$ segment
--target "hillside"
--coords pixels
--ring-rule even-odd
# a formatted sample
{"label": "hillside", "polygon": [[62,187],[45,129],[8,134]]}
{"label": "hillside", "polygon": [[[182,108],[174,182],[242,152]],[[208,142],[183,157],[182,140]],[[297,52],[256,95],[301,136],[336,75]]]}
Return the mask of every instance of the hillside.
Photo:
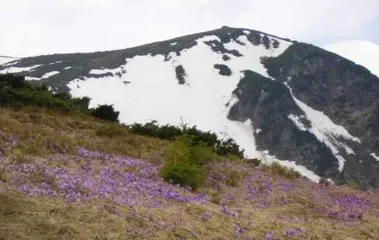
{"label": "hillside", "polygon": [[253,166],[247,162],[214,159],[207,166],[207,181],[195,191],[165,182],[158,173],[164,163],[167,152],[173,142],[132,134],[122,126],[106,121],[98,120],[80,112],[56,110],[31,106],[25,106],[17,109],[0,107],[0,214],[0,239],[338,239],[376,239],[379,235],[379,194],[372,191],[364,192],[345,186],[336,186],[323,183],[317,184],[296,176],[286,174],[288,170],[278,167]]}
{"label": "hillside", "polygon": [[362,188],[374,188],[379,186],[379,87],[379,79],[367,69],[345,58],[309,44],[298,42],[249,29],[222,27],[223,28],[132,48],[105,52],[62,54],[25,58],[0,65],[0,73],[18,73],[33,83],[45,83],[52,92],[65,91],[76,97],[91,97],[90,107],[95,107],[99,104],[112,104],[120,114],[120,122],[127,124],[137,122],[143,124],[155,120],[160,124],[180,125],[182,120],[186,123],[197,126],[200,130],[214,132],[220,137],[233,138],[248,158],[257,158],[267,163],[278,162],[283,165],[292,167],[316,183],[321,178],[330,178],[337,183],[357,182]]}

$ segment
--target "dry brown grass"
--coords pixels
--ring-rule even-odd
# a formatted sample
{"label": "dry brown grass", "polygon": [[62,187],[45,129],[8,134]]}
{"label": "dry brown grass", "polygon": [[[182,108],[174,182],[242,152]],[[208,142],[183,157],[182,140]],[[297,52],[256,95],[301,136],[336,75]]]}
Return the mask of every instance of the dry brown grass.
{"label": "dry brown grass", "polygon": [[[64,167],[69,169],[78,168],[86,162],[74,156],[77,147],[83,147],[95,151],[129,156],[154,162],[160,162],[168,143],[157,139],[132,135],[119,126],[106,122],[96,120],[84,115],[49,111],[37,108],[27,108],[17,111],[0,108],[0,146],[5,152],[5,156],[0,157],[0,220],[0,240],[53,239],[108,239],[206,239],[264,239],[265,233],[274,232],[274,239],[320,240],[325,239],[348,240],[379,239],[379,220],[375,215],[364,215],[363,219],[346,222],[315,213],[309,209],[326,206],[327,202],[323,196],[314,192],[317,185],[298,178],[296,174],[285,169],[275,167],[261,170],[240,162],[220,162],[209,167],[208,172],[216,181],[197,191],[206,193],[207,203],[203,205],[191,203],[175,203],[156,208],[138,207],[133,208],[116,205],[108,198],[89,202],[67,203],[60,198],[31,197],[7,189],[7,180],[16,177],[6,175],[2,167],[13,162],[17,164],[41,161],[51,166]],[[245,201],[247,184],[251,184],[263,193],[267,189],[264,179],[269,180],[274,190],[268,196],[269,208],[258,208],[260,194],[250,201]],[[327,186],[325,191],[338,195],[350,194],[362,195],[362,193],[347,187]],[[42,182],[54,182],[54,179],[47,179],[37,171],[31,175],[31,181]],[[289,228],[304,229],[304,234],[288,237],[284,235]],[[290,183],[294,185],[294,191],[281,191],[277,189],[282,183]],[[234,216],[228,215],[221,211],[220,203],[225,203],[231,212],[239,212]],[[237,225],[243,230],[243,234],[237,236],[235,229]],[[212,216],[208,220],[201,219],[207,212]],[[10,140],[14,136],[18,142],[13,146]],[[263,178],[254,180],[249,180],[259,175]],[[60,161],[62,156],[70,160]],[[374,199],[379,205],[379,199]]]}
{"label": "dry brown grass", "polygon": [[17,145],[11,148],[6,149],[19,156],[29,155],[40,156],[46,156],[53,153],[74,153],[78,147],[83,147],[93,151],[116,154],[125,155],[138,158],[149,159],[153,161],[159,161],[169,142],[163,140],[130,134],[121,126],[116,124],[95,119],[80,113],[66,113],[37,108],[28,107],[17,111],[0,107],[0,144],[4,145],[9,144],[9,139],[13,137],[17,138]]}
{"label": "dry brown grass", "polygon": [[[22,194],[0,190],[0,239],[14,240],[33,239],[144,239],[252,239],[263,239],[266,232],[274,232],[275,239],[330,239],[343,240],[376,239],[377,224],[374,219],[366,219],[362,222],[349,225],[329,219],[300,216],[293,205],[284,207],[275,207],[263,210],[255,210],[247,206],[241,207],[242,215],[237,217],[229,217],[220,212],[219,208],[216,204],[199,205],[191,204],[175,205],[162,209],[155,209],[116,207],[106,201],[89,204],[85,203],[79,204],[68,204],[59,199],[41,198],[27,198]],[[283,235],[288,228],[306,229],[306,234],[289,238]],[[237,222],[244,231],[244,235],[239,236],[233,232]],[[211,213],[212,217],[206,221],[202,221],[201,217],[206,212]],[[117,208],[121,216],[112,213],[112,208]]]}

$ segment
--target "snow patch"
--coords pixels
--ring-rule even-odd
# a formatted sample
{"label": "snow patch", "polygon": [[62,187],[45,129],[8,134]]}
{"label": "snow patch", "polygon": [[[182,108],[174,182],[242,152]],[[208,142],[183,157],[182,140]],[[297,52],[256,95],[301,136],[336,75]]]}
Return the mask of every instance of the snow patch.
{"label": "snow patch", "polygon": [[231,98],[226,105],[227,107],[225,110],[229,112],[230,108],[234,106],[239,100],[237,96],[233,94],[232,93],[232,97]]}
{"label": "snow patch", "polygon": [[[90,107],[94,107],[100,104],[114,104],[114,108],[120,112],[120,122],[128,124],[136,122],[143,124],[152,120],[157,120],[159,124],[165,124],[180,125],[181,119],[190,125],[195,125],[201,130],[214,132],[223,138],[232,137],[245,152],[246,158],[262,158],[260,152],[256,150],[253,125],[250,119],[244,122],[230,121],[227,117],[230,109],[238,100],[232,93],[236,88],[243,74],[241,71],[249,69],[268,76],[266,70],[260,61],[260,57],[267,56],[273,57],[279,55],[291,44],[278,39],[281,43],[281,48],[268,50],[263,46],[253,46],[244,35],[237,40],[246,43],[242,46],[235,41],[225,44],[226,48],[238,50],[244,56],[234,57],[228,62],[228,66],[234,74],[227,77],[219,75],[217,71],[213,71],[215,63],[219,62],[223,55],[213,51],[211,47],[203,42],[215,40],[222,42],[217,36],[206,36],[196,40],[197,44],[191,48],[181,51],[179,57],[174,51],[168,54],[170,61],[165,61],[165,55],[153,55],[149,54],[126,59],[127,64],[115,69],[91,69],[90,74],[101,74],[125,70],[121,77],[106,76],[101,78],[89,77],[82,79],[74,79],[67,85],[70,89],[70,93],[75,97],[87,96],[91,98]],[[186,82],[190,85],[186,88],[178,84],[175,71],[176,65],[183,65],[186,71]],[[125,85],[125,81],[134,83]],[[160,89],[164,89],[164,94]]]}
{"label": "snow patch", "polygon": [[173,42],[175,43],[170,43],[170,46],[174,46],[177,45],[177,42]]}
{"label": "snow patch", "polygon": [[60,73],[59,71],[53,71],[51,72],[45,73],[44,75],[39,78],[37,77],[25,76],[25,80],[30,81],[32,80],[37,81],[48,78],[52,76],[56,75]]}
{"label": "snow patch", "polygon": [[336,159],[337,157],[339,167],[338,168],[338,169],[341,173],[344,167],[344,165],[346,161],[341,155],[334,153],[332,154],[335,154]]}
{"label": "snow patch", "polygon": [[37,81],[41,80],[41,78],[26,76],[25,75],[25,80],[28,81],[33,81],[31,80]]}
{"label": "snow patch", "polygon": [[269,154],[269,150],[268,152],[267,150],[262,152],[263,162],[264,163],[269,165],[273,163],[277,163],[281,165],[282,166],[289,168],[293,168],[294,170],[298,172],[303,176],[314,182],[319,182],[321,178],[312,171],[301,165],[296,164],[296,162],[294,161],[284,160],[280,160],[276,158],[276,157]]}
{"label": "snow patch", "polygon": [[251,32],[247,30],[243,30],[243,33],[247,35],[251,34],[249,33]]}
{"label": "snow patch", "polygon": [[370,156],[371,156],[378,161],[379,161],[379,156],[376,155],[376,153],[371,153]]}
{"label": "snow patch", "polygon": [[344,143],[340,142],[338,139],[343,139],[361,143],[360,139],[351,135],[343,126],[335,124],[330,118],[323,113],[308,106],[295,97],[291,88],[287,81],[285,84],[288,88],[292,97],[295,102],[304,113],[309,121],[311,122],[311,127],[306,130],[313,134],[319,141],[324,143],[330,149],[337,159],[339,164],[339,171],[342,172],[344,166],[345,160],[340,154],[339,150],[340,148],[344,149],[347,154],[355,154],[353,150]]}
{"label": "snow patch", "polygon": [[[17,58],[9,57],[0,56],[0,65],[5,65],[3,66],[11,65],[16,63],[18,62],[13,62],[15,63],[11,62],[17,60]],[[7,63],[9,64],[6,64]]]}
{"label": "snow patch", "polygon": [[232,121],[228,120],[227,119],[228,123],[225,128],[225,131],[229,137],[233,138],[237,143],[238,140],[238,146],[239,144],[240,148],[245,150],[244,154],[249,158],[253,158],[262,159],[261,154],[257,149],[255,142],[253,125],[252,121],[249,119],[244,122]]}
{"label": "snow patch", "polygon": [[261,133],[262,131],[262,129],[256,129],[255,132],[257,134]]}
{"label": "snow patch", "polygon": [[26,72],[30,72],[34,70],[36,68],[40,66],[43,66],[41,65],[32,65],[34,66],[26,67],[11,67],[1,70],[0,69],[0,74],[13,73]]}
{"label": "snow patch", "polygon": [[302,131],[307,131],[307,129],[304,124],[300,121],[300,117],[292,114],[291,113],[288,117],[298,128],[299,129]]}
{"label": "snow patch", "polygon": [[201,42],[205,43],[203,42],[212,41],[217,41],[221,42],[221,40],[218,36],[214,35],[207,35],[209,36],[205,36],[196,40],[197,42],[197,43]]}
{"label": "snow patch", "polygon": [[57,61],[49,64],[49,65],[53,65],[56,64],[64,62],[62,61]]}
{"label": "snow patch", "polygon": [[54,71],[46,73],[41,77],[41,79],[45,79],[51,77],[60,73],[59,71]]}
{"label": "snow patch", "polygon": [[[261,62],[261,57],[267,56],[268,57],[276,57],[283,53],[283,52],[293,43],[277,39],[280,43],[279,47],[275,49],[274,48],[266,49],[263,44],[256,46],[251,43],[247,38],[248,37],[244,35],[238,37],[237,41],[232,41],[228,43],[224,44],[225,48],[229,50],[236,50],[244,56],[239,57],[231,56],[233,60],[228,62],[228,67],[234,69],[240,69],[240,71],[231,71],[234,72],[240,72],[240,76],[242,76],[241,70],[250,70],[269,78],[274,79],[267,74],[267,70]],[[244,45],[239,44],[241,41]]]}
{"label": "snow patch", "polygon": [[66,67],[63,69],[66,70],[73,68],[70,66]]}
{"label": "snow patch", "polygon": [[113,69],[106,69],[108,68],[101,69],[94,69],[90,70],[89,74],[97,75],[101,75],[105,74],[110,73],[113,75],[115,75],[121,73],[125,73],[125,71],[124,66],[120,66],[120,67]]}

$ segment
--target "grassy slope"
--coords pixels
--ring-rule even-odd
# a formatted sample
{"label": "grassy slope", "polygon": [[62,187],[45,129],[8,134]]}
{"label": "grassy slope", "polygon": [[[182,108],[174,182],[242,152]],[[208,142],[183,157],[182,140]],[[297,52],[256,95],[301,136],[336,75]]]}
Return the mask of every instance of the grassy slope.
{"label": "grassy slope", "polygon": [[[209,176],[207,186],[193,193],[179,187],[169,185],[157,177],[156,171],[162,164],[163,154],[169,143],[161,140],[133,135],[116,125],[100,121],[87,116],[70,113],[60,113],[37,108],[24,108],[18,111],[0,108],[0,239],[254,239],[263,239],[266,234],[273,233],[273,239],[379,239],[379,194],[371,192],[360,192],[347,187],[325,186],[314,184],[302,179],[288,179],[272,173],[270,169],[254,168],[244,163],[223,162],[210,164],[208,168]],[[108,195],[99,195],[99,189],[93,189],[79,182],[79,179],[93,175],[92,183],[112,187]],[[78,179],[73,188],[81,194],[67,197],[60,183],[66,183],[67,177]],[[57,193],[55,197],[49,197],[44,193],[29,190],[45,182]],[[171,197],[172,192],[178,194],[183,198],[195,198],[200,193],[204,193],[203,201],[179,201],[177,196]],[[67,175],[48,175],[55,169],[66,170]],[[23,185],[30,186],[28,191],[20,190]],[[31,166],[33,171],[26,171],[24,166]],[[125,176],[133,176],[132,180],[125,180]],[[77,148],[89,149],[81,153]],[[110,175],[105,176],[105,171],[110,171]],[[87,165],[91,170],[83,170]]]}

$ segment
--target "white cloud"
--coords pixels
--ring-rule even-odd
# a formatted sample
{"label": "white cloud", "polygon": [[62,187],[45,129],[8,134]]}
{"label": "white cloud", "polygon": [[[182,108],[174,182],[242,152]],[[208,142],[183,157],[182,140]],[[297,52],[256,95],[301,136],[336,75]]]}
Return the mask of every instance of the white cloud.
{"label": "white cloud", "polygon": [[105,50],[129,47],[151,42],[221,27],[223,25],[255,29],[303,41],[314,41],[322,39],[335,40],[355,38],[359,34],[363,39],[368,32],[367,24],[379,16],[377,0],[358,1],[354,0],[294,0],[290,1],[274,0],[269,1],[255,0],[196,0],[188,1],[166,0],[157,1],[153,0],[53,0],[2,0],[0,11],[0,28],[3,34],[0,40],[0,55],[26,56],[45,53]]}

